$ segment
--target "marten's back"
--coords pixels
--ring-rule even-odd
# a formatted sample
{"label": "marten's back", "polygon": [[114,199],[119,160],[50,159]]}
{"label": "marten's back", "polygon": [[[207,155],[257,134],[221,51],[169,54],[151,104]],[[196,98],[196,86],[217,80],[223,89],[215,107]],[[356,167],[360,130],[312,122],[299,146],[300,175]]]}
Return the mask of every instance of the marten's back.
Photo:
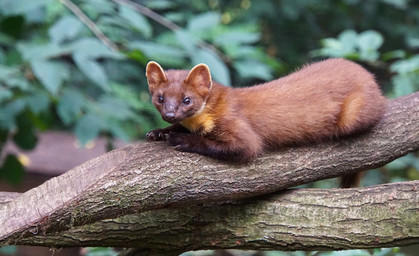
{"label": "marten's back", "polygon": [[343,59],[331,59],[309,65],[285,77],[257,86],[231,90],[234,94],[238,95],[236,104],[240,105],[241,114],[245,116],[250,122],[255,131],[263,138],[265,144],[269,144],[277,146],[300,141],[313,140],[318,140],[352,133],[368,129],[379,121],[385,111],[386,99],[382,94],[372,74],[357,64]]}

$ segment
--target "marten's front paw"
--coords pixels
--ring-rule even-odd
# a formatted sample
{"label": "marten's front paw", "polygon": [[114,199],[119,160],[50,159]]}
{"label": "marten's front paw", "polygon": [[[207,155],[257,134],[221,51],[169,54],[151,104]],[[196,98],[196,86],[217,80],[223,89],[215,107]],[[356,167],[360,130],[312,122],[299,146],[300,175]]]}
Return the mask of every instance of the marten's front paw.
{"label": "marten's front paw", "polygon": [[191,147],[189,142],[190,136],[189,134],[181,133],[176,133],[172,132],[170,133],[164,134],[166,140],[168,144],[172,146],[176,149],[180,151],[190,152],[191,151]]}
{"label": "marten's front paw", "polygon": [[157,129],[152,131],[151,131],[146,134],[146,137],[147,141],[160,141],[165,140],[165,137],[162,129]]}

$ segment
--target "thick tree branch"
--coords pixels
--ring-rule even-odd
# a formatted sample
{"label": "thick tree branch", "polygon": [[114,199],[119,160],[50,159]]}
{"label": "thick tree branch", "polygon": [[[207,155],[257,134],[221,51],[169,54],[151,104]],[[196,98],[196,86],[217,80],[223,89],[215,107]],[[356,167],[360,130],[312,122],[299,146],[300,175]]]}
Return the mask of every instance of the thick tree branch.
{"label": "thick tree branch", "polygon": [[289,148],[268,154],[247,165],[234,165],[217,161],[198,155],[178,152],[162,143],[144,143],[113,151],[83,164],[56,178],[51,179],[42,185],[25,193],[8,203],[0,204],[0,222],[4,224],[0,230],[0,242],[4,244],[41,234],[73,229],[78,226],[123,215],[171,206],[239,199],[268,193],[305,183],[341,175],[379,166],[419,148],[419,92],[390,102],[383,120],[369,133],[323,144]]}
{"label": "thick tree branch", "polygon": [[265,249],[290,250],[331,250],[401,246],[419,243],[419,228],[418,224],[419,214],[419,181],[396,183],[357,189],[312,189],[290,190],[281,193],[246,199],[239,202],[216,205],[193,206],[186,208],[169,208],[128,215],[115,219],[109,219],[57,233],[35,234],[31,237],[15,240],[16,244],[43,246],[65,247],[74,246],[93,246],[134,247],[154,255],[181,252],[189,250],[227,248],[261,250]]}

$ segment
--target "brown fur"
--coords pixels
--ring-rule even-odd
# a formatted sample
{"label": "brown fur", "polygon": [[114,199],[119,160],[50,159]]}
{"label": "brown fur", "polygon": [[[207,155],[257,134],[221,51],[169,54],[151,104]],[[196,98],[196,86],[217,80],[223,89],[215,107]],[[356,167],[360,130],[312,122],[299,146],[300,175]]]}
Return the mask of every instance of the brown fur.
{"label": "brown fur", "polygon": [[[245,88],[230,88],[212,81],[208,67],[203,64],[196,65],[190,72],[183,70],[171,70],[164,72],[156,62],[150,62],[147,66],[147,77],[153,102],[165,121],[175,124],[167,128],[152,131],[147,134],[148,140],[166,140],[178,150],[197,153],[225,160],[248,161],[260,155],[265,149],[276,148],[291,144],[322,140],[355,133],[366,130],[378,122],[382,116],[385,109],[386,101],[372,75],[359,65],[343,59],[331,59],[305,66],[300,70],[282,78],[267,83]],[[187,96],[192,101],[188,104],[182,103]],[[165,98],[163,103],[158,103],[158,96]],[[185,132],[185,127],[189,132]]]}

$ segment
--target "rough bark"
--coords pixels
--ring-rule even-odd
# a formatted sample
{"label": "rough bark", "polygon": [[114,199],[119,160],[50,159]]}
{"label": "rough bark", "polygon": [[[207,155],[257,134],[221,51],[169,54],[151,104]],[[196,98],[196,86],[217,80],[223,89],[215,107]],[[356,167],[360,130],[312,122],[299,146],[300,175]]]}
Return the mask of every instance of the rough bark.
{"label": "rough bark", "polygon": [[169,252],[183,252],[189,250],[227,248],[261,250],[267,249],[288,250],[335,250],[357,248],[369,248],[407,245],[419,242],[419,181],[396,183],[357,189],[311,189],[289,190],[276,194],[267,195],[219,205],[210,205],[192,206],[185,208],[169,208],[128,215],[115,219],[102,220],[92,224],[76,227],[63,232],[43,234],[38,233],[31,237],[15,240],[17,244],[58,247],[81,246],[94,246],[135,247],[152,254],[165,254]]}
{"label": "rough bark", "polygon": [[0,243],[7,244],[41,234],[70,230],[78,226],[124,215],[167,207],[240,199],[269,193],[312,181],[338,176],[380,166],[419,148],[419,92],[411,95],[390,101],[383,120],[370,132],[327,143],[289,148],[267,154],[247,165],[234,165],[217,161],[194,154],[178,152],[162,143],[144,143],[116,150],[90,161],[21,195],[8,203],[0,204],[0,223],[3,223],[0,232]]}

